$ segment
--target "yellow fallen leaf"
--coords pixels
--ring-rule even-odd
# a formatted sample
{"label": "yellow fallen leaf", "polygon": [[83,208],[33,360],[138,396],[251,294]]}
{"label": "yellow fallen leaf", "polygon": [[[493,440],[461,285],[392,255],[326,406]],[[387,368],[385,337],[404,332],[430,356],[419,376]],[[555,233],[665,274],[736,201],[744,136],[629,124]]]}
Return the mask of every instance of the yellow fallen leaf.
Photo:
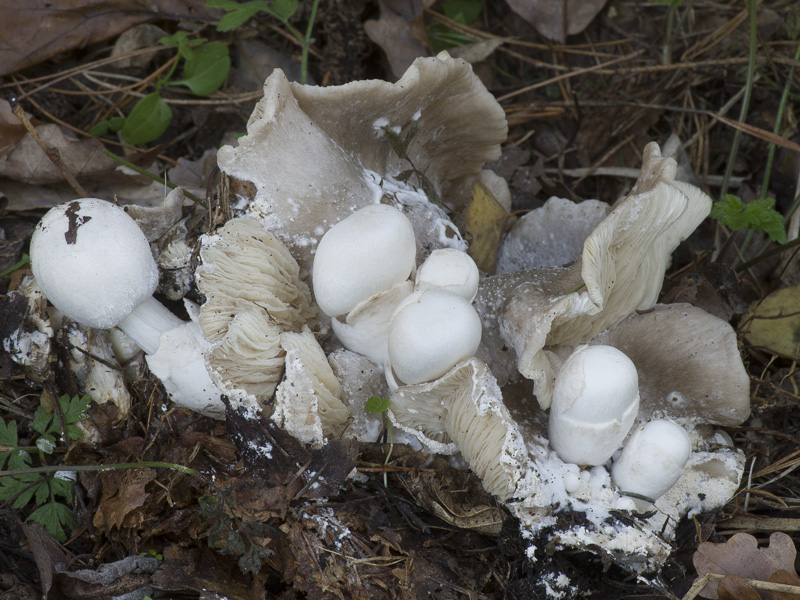
{"label": "yellow fallen leaf", "polygon": [[794,358],[800,357],[800,284],[775,291],[769,295],[763,300],[753,305],[744,326],[746,339],[750,344],[763,348],[772,353]]}
{"label": "yellow fallen leaf", "polygon": [[508,215],[506,211],[497,201],[487,187],[479,182],[475,182],[473,186],[470,200],[464,212],[465,227],[470,243],[468,253],[473,259],[480,270],[489,274],[493,274],[496,266],[497,254],[503,231]]}

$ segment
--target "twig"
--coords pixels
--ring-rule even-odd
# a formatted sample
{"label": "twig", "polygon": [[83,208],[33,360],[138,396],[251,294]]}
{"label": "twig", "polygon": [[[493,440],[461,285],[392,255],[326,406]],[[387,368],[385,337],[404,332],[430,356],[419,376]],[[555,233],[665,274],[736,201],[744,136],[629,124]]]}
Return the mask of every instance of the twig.
{"label": "twig", "polygon": [[73,175],[69,171],[63,163],[58,149],[47,146],[28,119],[16,95],[12,93],[9,99],[9,103],[12,109],[13,114],[18,118],[29,133],[40,147],[47,157],[61,173],[64,178],[79,196],[84,198],[89,196]]}
{"label": "twig", "polygon": [[[800,586],[775,583],[751,579],[746,579],[746,581],[752,588],[780,592],[800,596]],[[708,573],[696,581],[687,593],[682,600],[691,600],[697,597],[707,584],[713,581],[716,582],[723,580],[726,575]]]}

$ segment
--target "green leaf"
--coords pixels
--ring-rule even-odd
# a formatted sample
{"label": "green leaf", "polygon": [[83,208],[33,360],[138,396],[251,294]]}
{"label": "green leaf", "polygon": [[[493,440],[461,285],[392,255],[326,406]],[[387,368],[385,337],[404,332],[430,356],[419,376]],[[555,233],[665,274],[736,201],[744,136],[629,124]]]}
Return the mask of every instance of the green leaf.
{"label": "green leaf", "polygon": [[61,496],[68,502],[72,502],[75,482],[72,480],[58,477],[54,475],[50,480],[50,488],[52,493],[56,496]]}
{"label": "green leaf", "polygon": [[0,479],[0,501],[7,501],[14,497],[25,489],[28,484],[14,477],[9,476]]}
{"label": "green leaf", "polygon": [[50,435],[43,435],[36,439],[35,444],[39,450],[45,454],[52,454],[56,447],[55,439]]}
{"label": "green leaf", "polygon": [[8,466],[10,470],[16,470],[23,469],[30,465],[32,460],[30,455],[26,450],[18,449],[9,453]]}
{"label": "green leaf", "polygon": [[89,133],[93,136],[98,137],[105,135],[109,129],[109,121],[104,120],[97,123],[91,128]]}
{"label": "green leaf", "polygon": [[92,400],[91,396],[87,395],[79,396],[74,396],[71,398],[67,395],[63,395],[58,399],[65,424],[73,424],[89,418],[88,409]]}
{"label": "green leaf", "polygon": [[123,126],[125,121],[124,117],[117,116],[112,118],[108,120],[108,125],[110,130],[114,132],[118,132]]}
{"label": "green leaf", "polygon": [[41,405],[39,405],[34,414],[34,418],[31,424],[31,428],[40,434],[43,435],[49,432],[53,425],[53,413],[48,411]]}
{"label": "green leaf", "polygon": [[50,487],[49,483],[50,479],[46,480],[43,480],[36,484],[34,488],[35,494],[35,501],[37,505],[42,505],[50,499]]}
{"label": "green leaf", "polygon": [[373,413],[382,413],[389,409],[390,403],[390,398],[382,398],[376,395],[368,399],[365,405],[365,411]]}
{"label": "green leaf", "polygon": [[277,18],[284,22],[285,22],[295,14],[298,6],[298,0],[275,0],[271,5],[272,11]]}
{"label": "green leaf", "polygon": [[19,482],[25,485],[20,490],[19,495],[14,500],[11,506],[13,510],[19,510],[28,505],[34,494],[39,488],[39,483],[29,483]]}
{"label": "green leaf", "polygon": [[445,16],[458,22],[464,25],[468,24],[475,20],[479,17],[482,10],[482,2],[479,0],[450,0],[442,3],[442,9]]}
{"label": "green leaf", "polygon": [[207,96],[219,89],[227,78],[231,64],[229,53],[227,46],[219,42],[214,42],[201,46],[195,50],[191,58],[186,60],[184,67],[184,79],[172,83],[172,85],[185,85],[195,94],[199,96]]}
{"label": "green leaf", "polygon": [[159,39],[159,43],[165,46],[172,47],[177,47],[181,45],[186,39],[188,35],[187,31],[178,30],[174,35],[170,36],[164,36]]}
{"label": "green leaf", "polygon": [[121,134],[127,143],[134,145],[140,145],[153,141],[162,135],[168,127],[172,118],[172,112],[169,106],[163,100],[158,92],[153,92],[140,100],[127,118],[121,130]]}
{"label": "green leaf", "polygon": [[762,231],[768,234],[772,240],[782,244],[786,244],[786,236],[783,216],[773,208],[775,200],[771,198],[754,200],[746,204],[737,196],[732,194],[726,194],[721,201],[713,203],[710,215],[734,231],[746,228],[757,231]]}
{"label": "green leaf", "polygon": [[384,132],[393,150],[398,157],[404,160],[408,160],[407,150],[410,140],[401,138],[398,133],[395,132],[387,126],[382,126],[381,128]]}
{"label": "green leaf", "polygon": [[63,528],[72,529],[73,525],[73,517],[71,509],[63,504],[55,502],[50,502],[35,510],[28,518],[28,520],[40,523],[45,529],[51,535],[60,542],[66,541],[66,535]]}
{"label": "green leaf", "polygon": [[268,10],[268,4],[262,0],[256,0],[242,4],[228,0],[211,0],[204,5],[209,8],[221,8],[229,13],[224,15],[217,25],[217,31],[224,32],[236,29],[241,26],[258,12],[264,10]]}

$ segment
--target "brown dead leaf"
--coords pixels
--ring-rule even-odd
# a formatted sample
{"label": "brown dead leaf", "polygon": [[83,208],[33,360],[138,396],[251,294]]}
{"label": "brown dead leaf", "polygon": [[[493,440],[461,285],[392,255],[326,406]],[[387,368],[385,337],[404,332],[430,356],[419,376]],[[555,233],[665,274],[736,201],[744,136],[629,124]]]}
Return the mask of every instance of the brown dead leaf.
{"label": "brown dead leaf", "polygon": [[508,215],[504,208],[499,204],[487,187],[477,181],[473,186],[470,200],[464,212],[465,225],[467,233],[471,238],[468,254],[472,257],[480,270],[489,274],[493,274],[496,266],[498,248]]}
{"label": "brown dead leaf", "polygon": [[[96,139],[79,139],[69,136],[56,124],[44,124],[36,127],[36,131],[48,147],[58,151],[66,168],[73,176],[78,177],[114,168],[117,164],[104,154],[102,144]],[[26,135],[0,151],[0,176],[30,184],[45,184],[62,182],[64,177],[31,136]],[[0,104],[8,104],[5,100],[0,100]]]}
{"label": "brown dead leaf", "polygon": [[[800,577],[794,574],[781,569],[771,575],[769,581],[772,583],[787,585],[800,588]],[[771,593],[771,600],[797,600],[799,594],[773,590]]]}
{"label": "brown dead leaf", "polygon": [[[582,32],[602,9],[608,0],[583,0],[579,2],[563,0],[505,0],[511,9],[531,25],[543,36],[554,41],[566,42],[566,35],[573,35]],[[566,27],[564,23],[564,15],[566,19]]]}
{"label": "brown dead leaf", "polygon": [[[693,556],[693,562],[700,578],[708,573],[726,575],[736,575],[749,579],[767,581],[778,570],[784,570],[791,574],[797,575],[794,566],[796,551],[793,541],[789,536],[781,532],[775,532],[770,536],[769,547],[759,549],[757,539],[748,533],[737,533],[726,542],[721,544],[702,542]],[[709,582],[699,594],[704,597],[714,599],[723,597],[717,593],[718,582]]]}
{"label": "brown dead leaf", "polygon": [[726,575],[718,584],[717,592],[720,600],[761,600],[759,594],[748,582],[746,578],[735,575]]}
{"label": "brown dead leaf", "polygon": [[380,12],[379,19],[365,21],[364,29],[370,39],[382,48],[386,54],[392,71],[395,77],[401,77],[416,58],[422,56],[427,56],[429,44],[422,16],[423,8],[421,0],[379,0]]}
{"label": "brown dead leaf", "polygon": [[105,471],[101,473],[101,479],[103,483],[103,495],[93,521],[94,527],[103,528],[109,533],[114,527],[120,528],[132,525],[129,521],[136,510],[143,506],[148,497],[144,487],[156,477],[156,469],[145,468],[126,471]]}
{"label": "brown dead leaf", "polygon": [[179,20],[211,19],[212,13],[205,9],[203,0],[123,0],[110,3],[103,0],[62,0],[55,2],[48,0],[11,0],[3,3],[2,16],[0,20],[0,76],[9,74],[59,54],[113,37],[137,23],[160,18]]}

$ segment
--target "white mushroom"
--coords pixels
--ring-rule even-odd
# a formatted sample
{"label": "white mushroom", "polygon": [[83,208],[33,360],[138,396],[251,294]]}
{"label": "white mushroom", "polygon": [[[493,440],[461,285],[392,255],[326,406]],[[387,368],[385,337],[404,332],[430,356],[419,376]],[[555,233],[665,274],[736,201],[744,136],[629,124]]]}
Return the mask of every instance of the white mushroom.
{"label": "white mushroom", "polygon": [[684,429],[672,421],[660,419],[651,421],[631,435],[612,467],[612,478],[621,494],[635,494],[643,498],[632,497],[638,510],[642,511],[652,509],[652,503],[646,500],[655,501],[675,485],[682,475],[691,454],[691,443]]}
{"label": "white mushroom", "polygon": [[470,302],[474,299],[477,292],[480,274],[477,266],[472,258],[465,252],[450,248],[435,249],[419,267],[415,279],[415,291],[419,291],[432,288],[444,289],[462,296]]}
{"label": "white mushroom", "polygon": [[321,239],[314,258],[312,279],[316,301],[322,311],[332,317],[346,314],[372,296],[408,279],[415,265],[416,245],[413,226],[407,217],[397,209],[388,205],[377,204],[364,207],[330,228]]}
{"label": "white mushroom", "polygon": [[481,322],[474,308],[464,297],[444,290],[430,289],[420,292],[416,292],[402,302],[389,327],[388,346],[387,379],[394,376],[405,384],[416,384],[436,379],[448,371],[458,362],[473,355],[479,346],[481,335]]}
{"label": "white mushroom", "polygon": [[[69,318],[86,326],[104,329],[119,327],[143,349],[152,371],[161,379],[174,402],[210,416],[221,417],[224,412],[219,390],[212,383],[204,365],[202,336],[196,324],[182,321],[152,297],[158,283],[158,271],[147,240],[135,221],[117,206],[99,199],[86,198],[61,204],[47,212],[32,235],[30,251],[32,271],[40,287],[51,303]],[[180,376],[180,383],[172,377]]]}
{"label": "white mushroom", "polygon": [[591,346],[584,345],[577,348],[563,364],[556,379],[549,421],[549,438],[551,446],[564,462],[582,465],[600,465],[606,462],[619,447],[630,429],[637,414],[639,406],[638,378],[636,369],[631,360],[620,351],[610,346],[597,345]]}

